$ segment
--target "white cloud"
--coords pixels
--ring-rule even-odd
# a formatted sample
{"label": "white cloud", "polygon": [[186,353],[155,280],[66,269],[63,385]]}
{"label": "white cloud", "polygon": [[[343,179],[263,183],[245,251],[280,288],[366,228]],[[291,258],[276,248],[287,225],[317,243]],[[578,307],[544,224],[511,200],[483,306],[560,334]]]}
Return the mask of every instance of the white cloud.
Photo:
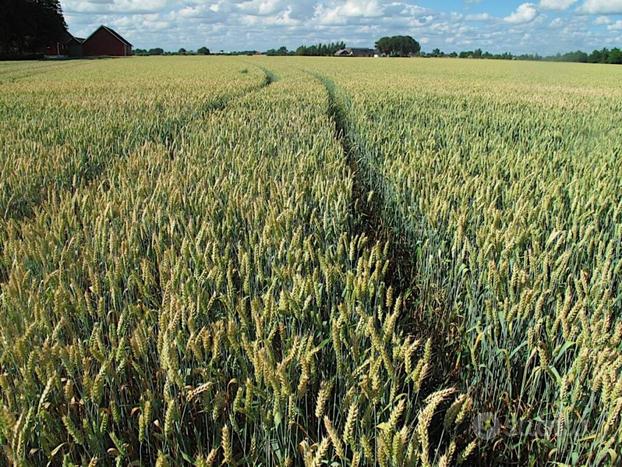
{"label": "white cloud", "polygon": [[539,5],[540,9],[561,11],[566,10],[571,6],[576,3],[577,0],[541,0]]}
{"label": "white cloud", "polygon": [[63,10],[70,13],[147,13],[160,11],[172,3],[174,3],[168,0],[92,0],[88,1],[74,0],[67,0],[63,2]]}
{"label": "white cloud", "polygon": [[[100,24],[110,25],[139,48],[163,47],[167,50],[190,49],[206,46],[213,50],[263,50],[284,45],[291,49],[303,44],[344,40],[349,46],[371,46],[380,36],[398,34],[413,35],[428,51],[438,47],[448,52],[480,48],[494,52],[540,53],[545,54],[581,49],[586,50],[618,46],[622,42],[619,26],[612,17],[591,17],[570,7],[548,18],[539,12],[561,7],[570,0],[525,0],[515,11],[504,17],[494,16],[481,7],[476,11],[469,5],[444,10],[437,2],[434,8],[419,6],[416,0],[61,0],[71,32],[81,37],[87,36]],[[580,7],[608,3],[601,0],[575,0]]]}
{"label": "white cloud", "polygon": [[339,2],[333,5],[325,6],[321,2],[316,10],[318,16],[322,24],[344,24],[351,18],[371,18],[383,16],[384,11],[377,0],[348,0],[344,2]]}
{"label": "white cloud", "polygon": [[594,24],[599,25],[606,25],[611,23],[612,21],[610,17],[606,16],[599,16],[594,20]]}
{"label": "white cloud", "polygon": [[252,0],[243,2],[239,5],[239,9],[244,12],[249,14],[261,16],[265,16],[274,14],[280,11],[282,8],[281,2],[278,0]]}
{"label": "white cloud", "polygon": [[556,18],[550,22],[549,26],[553,28],[559,28],[563,26],[564,22],[561,18]]}
{"label": "white cloud", "polygon": [[586,0],[585,2],[579,9],[580,12],[591,14],[622,14],[622,0]]}
{"label": "white cloud", "polygon": [[505,17],[504,21],[511,24],[523,24],[532,22],[538,15],[537,9],[535,5],[531,3],[524,3],[518,6],[517,10],[510,15]]}
{"label": "white cloud", "polygon": [[494,19],[494,17],[488,13],[481,13],[477,14],[469,14],[464,17],[468,21],[489,21]]}

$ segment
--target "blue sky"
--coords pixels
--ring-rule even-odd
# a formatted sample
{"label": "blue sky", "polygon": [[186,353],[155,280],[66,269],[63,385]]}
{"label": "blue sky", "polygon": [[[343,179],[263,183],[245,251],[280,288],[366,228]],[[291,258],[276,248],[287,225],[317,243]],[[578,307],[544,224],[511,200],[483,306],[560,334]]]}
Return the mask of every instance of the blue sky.
{"label": "blue sky", "polygon": [[439,48],[445,51],[481,48],[495,52],[535,53],[547,54],[578,49],[590,50],[602,47],[622,47],[622,0],[534,0],[530,2],[501,0],[203,0],[61,0],[70,31],[78,36],[88,36],[100,23],[112,27],[139,48],[163,47],[168,50],[195,49],[204,45],[213,50],[263,50],[284,45],[291,49],[303,44],[341,40],[352,46],[371,46],[382,35],[409,34],[421,42],[424,50]]}

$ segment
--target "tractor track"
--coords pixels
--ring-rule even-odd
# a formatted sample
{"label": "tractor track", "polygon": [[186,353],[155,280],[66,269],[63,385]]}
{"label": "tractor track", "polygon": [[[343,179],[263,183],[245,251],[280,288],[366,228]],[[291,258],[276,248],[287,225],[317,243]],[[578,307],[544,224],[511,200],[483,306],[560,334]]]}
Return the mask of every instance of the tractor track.
{"label": "tractor track", "polygon": [[[417,302],[417,269],[412,251],[413,240],[408,234],[387,223],[381,214],[389,207],[390,182],[371,165],[375,154],[368,154],[363,143],[365,139],[354,130],[348,116],[350,104],[349,97],[330,78],[314,72],[307,72],[324,84],[328,97],[328,106],[327,113],[335,128],[335,137],[341,145],[353,178],[353,189],[350,207],[352,223],[351,230],[354,235],[363,235],[370,239],[372,243],[388,244],[389,267],[385,279],[385,284],[393,288],[395,294],[403,296],[405,312],[399,326],[405,334],[424,339],[431,338],[435,352],[438,356],[438,364],[433,366],[427,382],[419,394],[421,401],[436,391],[452,386],[458,387],[458,376],[448,363],[450,359],[446,358],[446,341],[433,326],[424,319],[420,309],[422,305]],[[442,419],[443,415],[442,411],[435,415],[430,438],[430,445],[440,447],[448,442],[443,437]],[[474,465],[483,465],[480,459],[474,461]]]}

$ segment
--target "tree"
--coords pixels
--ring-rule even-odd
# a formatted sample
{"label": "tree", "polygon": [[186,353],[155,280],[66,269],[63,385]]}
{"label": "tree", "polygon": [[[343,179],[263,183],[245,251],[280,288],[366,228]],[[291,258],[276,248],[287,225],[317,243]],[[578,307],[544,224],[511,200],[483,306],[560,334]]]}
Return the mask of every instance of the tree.
{"label": "tree", "polygon": [[589,63],[606,63],[607,58],[609,53],[608,49],[605,48],[601,50],[595,50],[589,55],[588,60]]}
{"label": "tree", "polygon": [[162,55],[164,54],[164,50],[161,48],[153,48],[148,50],[148,55]]}
{"label": "tree", "polygon": [[288,50],[285,46],[281,46],[279,49],[275,50],[276,49],[271,49],[266,52],[267,55],[272,56],[285,56],[289,54]]}
{"label": "tree", "polygon": [[376,48],[382,53],[391,56],[400,56],[404,57],[418,54],[420,52],[421,48],[420,44],[410,36],[394,36],[392,37],[383,37],[376,42]]}
{"label": "tree", "polygon": [[0,8],[0,55],[15,57],[39,52],[43,48],[61,40],[67,29],[59,0],[2,0]]}
{"label": "tree", "polygon": [[302,45],[296,49],[295,55],[306,56],[333,56],[339,50],[346,48],[346,44],[342,41],[333,43],[313,45],[309,46]]}
{"label": "tree", "polygon": [[622,51],[618,48],[613,48],[609,53],[607,63],[612,64],[622,64]]}
{"label": "tree", "polygon": [[210,55],[210,50],[206,47],[202,47],[198,49],[197,53],[200,55]]}
{"label": "tree", "polygon": [[187,54],[187,50],[185,48],[181,48],[178,50],[178,54],[181,55],[185,55]]}
{"label": "tree", "polygon": [[557,57],[557,61],[571,62],[588,63],[588,54],[582,51],[578,50],[578,51],[571,52],[561,55]]}

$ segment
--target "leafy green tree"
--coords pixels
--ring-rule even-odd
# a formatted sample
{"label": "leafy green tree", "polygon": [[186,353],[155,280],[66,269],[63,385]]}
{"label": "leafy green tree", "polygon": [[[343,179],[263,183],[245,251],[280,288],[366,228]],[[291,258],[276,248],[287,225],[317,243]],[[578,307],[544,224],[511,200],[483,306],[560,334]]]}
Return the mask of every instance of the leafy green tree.
{"label": "leafy green tree", "polygon": [[394,36],[390,37],[383,37],[376,42],[376,48],[382,53],[392,56],[409,56],[418,54],[421,50],[421,46],[415,39],[410,36]]}
{"label": "leafy green tree", "polygon": [[202,47],[198,49],[197,53],[200,55],[209,55],[211,54],[209,49],[206,47]]}
{"label": "leafy green tree", "polygon": [[614,48],[609,52],[607,60],[607,63],[612,64],[622,64],[622,51],[618,48]]}
{"label": "leafy green tree", "polygon": [[302,45],[296,49],[295,54],[302,56],[332,56],[338,51],[342,49],[346,48],[346,44],[341,41],[339,42],[332,42],[325,44],[320,43],[320,44],[308,46]]}
{"label": "leafy green tree", "polygon": [[278,49],[271,49],[266,52],[267,55],[272,56],[285,56],[289,54],[287,47],[283,46],[282,46]]}
{"label": "leafy green tree", "polygon": [[14,57],[38,52],[43,48],[61,40],[67,29],[59,0],[0,0],[0,55]]}
{"label": "leafy green tree", "polygon": [[153,48],[148,51],[148,55],[162,55],[164,54],[164,50],[161,48]]}
{"label": "leafy green tree", "polygon": [[588,60],[589,63],[605,63],[608,56],[609,51],[605,48],[601,50],[595,50],[589,55]]}
{"label": "leafy green tree", "polygon": [[547,58],[552,61],[568,62],[572,62],[587,63],[588,61],[588,54],[579,50],[577,51],[570,52],[563,54],[558,54],[552,57]]}

